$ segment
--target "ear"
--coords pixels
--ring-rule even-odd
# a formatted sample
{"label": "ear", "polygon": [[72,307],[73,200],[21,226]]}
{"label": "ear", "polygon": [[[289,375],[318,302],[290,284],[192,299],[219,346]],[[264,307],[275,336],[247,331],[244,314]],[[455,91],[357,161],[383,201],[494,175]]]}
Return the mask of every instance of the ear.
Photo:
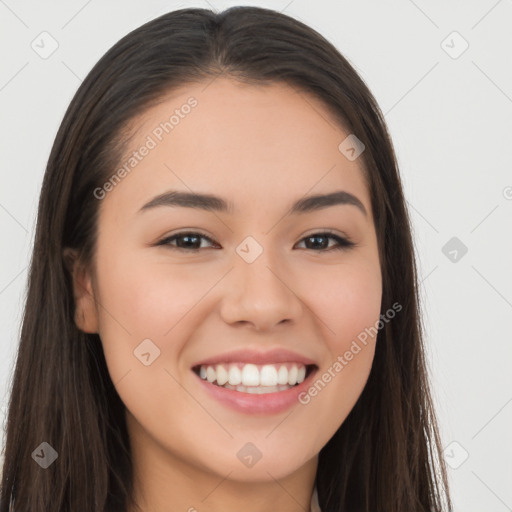
{"label": "ear", "polygon": [[92,283],[92,277],[90,271],[81,263],[76,250],[66,247],[63,251],[63,259],[72,279],[75,305],[75,322],[78,328],[84,332],[89,333],[98,333],[98,316]]}

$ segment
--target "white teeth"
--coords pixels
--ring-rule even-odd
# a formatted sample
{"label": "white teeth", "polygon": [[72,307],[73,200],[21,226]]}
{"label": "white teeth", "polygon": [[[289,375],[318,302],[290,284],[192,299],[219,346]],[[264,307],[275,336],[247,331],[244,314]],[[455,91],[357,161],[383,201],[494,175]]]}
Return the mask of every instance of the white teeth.
{"label": "white teeth", "polygon": [[231,386],[235,386],[241,384],[242,380],[242,376],[241,371],[236,365],[231,365],[229,369],[229,383]]}
{"label": "white teeth", "polygon": [[276,386],[278,381],[277,376],[277,371],[275,367],[271,365],[264,365],[261,370],[260,379],[260,386]]}
{"label": "white teeth", "polygon": [[229,375],[226,369],[223,365],[218,365],[216,369],[216,376],[217,384],[220,385],[224,385],[229,379]]}
{"label": "white teeth", "polygon": [[256,365],[251,364],[247,364],[243,367],[242,374],[242,384],[245,386],[256,386],[260,385],[260,374]]}
{"label": "white teeth", "polygon": [[291,385],[295,385],[297,382],[298,370],[296,366],[294,364],[289,371],[288,374],[288,384]]}
{"label": "white teeth", "polygon": [[244,392],[257,394],[281,391],[289,388],[304,381],[306,373],[306,369],[305,365],[298,363],[289,363],[260,365],[239,363],[226,363],[215,365],[202,365],[199,369],[199,375],[202,379],[226,388]]}
{"label": "white teeth", "polygon": [[281,365],[278,372],[278,383],[279,385],[283,385],[288,384],[288,370],[285,365]]}
{"label": "white teeth", "polygon": [[206,378],[208,381],[209,382],[214,382],[216,379],[216,372],[214,368],[210,366],[208,366],[206,370]]}
{"label": "white teeth", "polygon": [[236,386],[232,386],[227,384],[222,387],[229,389],[252,394],[263,394],[272,393],[285,390],[290,388],[290,385],[267,386],[248,387],[241,385]]}

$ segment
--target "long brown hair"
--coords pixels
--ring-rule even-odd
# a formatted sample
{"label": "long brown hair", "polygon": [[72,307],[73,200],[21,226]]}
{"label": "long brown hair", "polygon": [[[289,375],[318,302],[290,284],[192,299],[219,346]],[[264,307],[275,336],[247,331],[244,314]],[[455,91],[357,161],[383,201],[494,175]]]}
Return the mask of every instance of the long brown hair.
{"label": "long brown hair", "polygon": [[[394,150],[381,111],[364,82],[337,49],[313,29],[282,13],[255,7],[233,7],[222,12],[191,8],[170,12],[139,27],[117,42],[95,65],[77,91],[64,116],[49,157],[41,191],[24,314],[8,412],[0,504],[0,512],[18,511],[125,511],[132,498],[132,469],[124,406],[110,378],[99,335],[81,332],[74,322],[75,308],[71,276],[62,251],[67,247],[77,250],[85,265],[91,262],[95,251],[99,202],[92,191],[106,182],[116,169],[127,143],[126,128],[133,119],[178,86],[213,79],[221,74],[253,84],[284,82],[323,101],[344,129],[357,135],[367,149],[361,155],[375,219],[383,281],[382,313],[397,302],[404,307],[379,333],[373,365],[366,386],[350,414],[319,454],[317,486],[320,505],[324,512],[378,511],[395,512],[452,510],[425,360],[417,278],[411,230]],[[44,470],[32,457],[45,441],[59,454],[56,462]]]}

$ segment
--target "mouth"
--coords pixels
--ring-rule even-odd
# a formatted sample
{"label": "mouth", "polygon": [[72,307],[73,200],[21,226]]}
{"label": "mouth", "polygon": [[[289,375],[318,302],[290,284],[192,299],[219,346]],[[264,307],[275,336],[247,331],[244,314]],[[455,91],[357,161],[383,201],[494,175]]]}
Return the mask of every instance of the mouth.
{"label": "mouth", "polygon": [[299,362],[284,362],[265,364],[258,364],[239,362],[225,362],[216,364],[200,364],[193,367],[192,371],[201,379],[217,387],[247,394],[265,394],[280,393],[299,386],[315,372],[318,367],[314,364],[306,364]]}

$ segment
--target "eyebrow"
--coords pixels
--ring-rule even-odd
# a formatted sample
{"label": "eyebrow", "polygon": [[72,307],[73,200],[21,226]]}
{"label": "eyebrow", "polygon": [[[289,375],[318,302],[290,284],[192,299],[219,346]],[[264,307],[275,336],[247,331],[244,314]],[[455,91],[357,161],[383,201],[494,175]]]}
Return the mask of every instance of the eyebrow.
{"label": "eyebrow", "polygon": [[[173,207],[182,207],[206,210],[232,214],[235,208],[233,203],[215,195],[170,190],[155,197],[143,206],[138,213],[162,206]],[[337,205],[352,205],[356,207],[367,217],[367,211],[362,202],[354,195],[345,191],[337,191],[332,193],[308,196],[300,199],[293,204],[289,214],[302,214],[315,211]]]}

